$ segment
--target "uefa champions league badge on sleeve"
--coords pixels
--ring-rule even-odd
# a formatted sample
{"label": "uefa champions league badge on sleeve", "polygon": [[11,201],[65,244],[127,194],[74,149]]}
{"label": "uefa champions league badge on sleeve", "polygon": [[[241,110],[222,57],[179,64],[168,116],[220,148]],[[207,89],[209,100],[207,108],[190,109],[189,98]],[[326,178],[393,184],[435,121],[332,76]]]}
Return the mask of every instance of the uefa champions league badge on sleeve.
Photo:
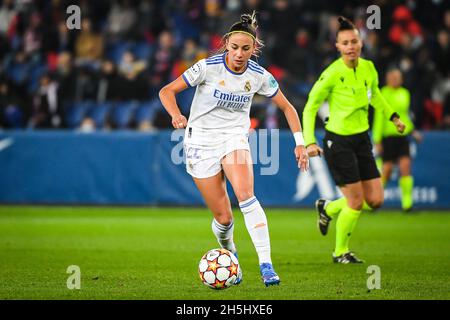
{"label": "uefa champions league badge on sleeve", "polygon": [[202,67],[201,68],[201,64],[197,62],[186,71],[185,73],[191,83],[193,82],[200,76]]}
{"label": "uefa champions league badge on sleeve", "polygon": [[269,84],[271,88],[275,88],[279,85],[278,84],[276,80],[272,75],[269,80]]}
{"label": "uefa champions league badge on sleeve", "polygon": [[200,63],[198,63],[194,64],[191,68],[193,73],[198,74],[199,74],[201,70],[201,66]]}

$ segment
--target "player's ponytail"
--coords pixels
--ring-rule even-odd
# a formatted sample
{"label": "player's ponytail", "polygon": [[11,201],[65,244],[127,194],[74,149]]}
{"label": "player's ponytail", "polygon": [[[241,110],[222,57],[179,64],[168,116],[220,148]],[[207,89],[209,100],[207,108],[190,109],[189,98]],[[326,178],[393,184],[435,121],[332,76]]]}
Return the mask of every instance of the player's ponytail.
{"label": "player's ponytail", "polygon": [[243,33],[248,35],[253,38],[255,47],[255,51],[254,55],[258,56],[261,51],[261,49],[264,45],[262,41],[258,38],[257,33],[258,23],[256,17],[256,13],[255,11],[251,14],[242,14],[239,21],[235,23],[231,26],[229,30],[222,39],[222,45],[219,52],[226,52],[226,44],[228,39],[232,34],[237,33]]}
{"label": "player's ponytail", "polygon": [[242,14],[240,18],[240,21],[232,25],[228,33],[237,32],[245,32],[249,33],[252,37],[256,39],[256,31],[258,27],[258,24],[256,18],[256,13],[257,12],[253,11],[252,15],[248,14]]}

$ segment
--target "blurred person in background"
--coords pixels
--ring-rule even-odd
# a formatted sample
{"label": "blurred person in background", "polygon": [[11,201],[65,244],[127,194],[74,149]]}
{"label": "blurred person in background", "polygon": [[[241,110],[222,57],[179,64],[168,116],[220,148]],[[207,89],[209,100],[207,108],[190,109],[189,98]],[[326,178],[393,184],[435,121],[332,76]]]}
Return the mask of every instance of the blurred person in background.
{"label": "blurred person in background", "polygon": [[422,135],[415,128],[409,114],[410,102],[410,93],[406,88],[402,87],[403,80],[401,71],[398,69],[391,69],[386,76],[386,85],[380,91],[388,103],[392,106],[393,110],[399,114],[406,127],[404,133],[400,134],[393,123],[386,120],[382,113],[377,110],[374,115],[373,129],[373,139],[378,156],[381,156],[382,162],[382,168],[381,173],[383,185],[385,185],[390,179],[394,165],[398,165],[400,173],[399,186],[401,193],[401,203],[403,211],[410,211],[413,207],[413,190],[414,182],[411,170],[411,161],[409,136],[412,136],[419,144],[422,140]]}
{"label": "blurred person in background", "polygon": [[394,22],[389,31],[389,39],[395,44],[401,44],[405,35],[411,36],[411,44],[412,48],[417,49],[424,42],[423,31],[421,25],[414,19],[411,10],[407,6],[403,5],[398,5],[394,10],[392,17]]}
{"label": "blurred person in background", "polygon": [[30,80],[30,76],[32,65],[29,58],[24,51],[17,51],[9,54],[5,59],[3,67],[5,73],[8,78],[14,85],[19,95],[24,96],[28,94],[27,90],[28,84]]}
{"label": "blurred person in background", "polygon": [[317,51],[312,41],[310,33],[307,29],[299,28],[297,31],[295,39],[295,43],[289,51],[290,52],[286,55],[285,64],[290,66],[287,70],[290,76],[295,78],[297,81],[298,87],[297,91],[306,97],[308,93],[305,91],[310,89],[309,83],[313,81],[314,74],[320,64],[320,59]]}
{"label": "blurred person in background", "polygon": [[149,65],[150,83],[151,88],[150,91],[150,96],[156,96],[158,91],[162,88],[164,84],[170,81],[170,76],[172,69],[173,64],[176,59],[177,55],[177,51],[175,45],[173,35],[170,31],[166,30],[161,32],[158,38],[158,42],[157,46],[152,55],[150,59]]}
{"label": "blurred person in background", "polygon": [[449,31],[443,29],[438,31],[436,38],[436,43],[434,48],[433,57],[436,62],[437,70],[442,78],[448,78],[450,75],[450,36]]}
{"label": "blurred person in background", "polygon": [[59,22],[57,27],[57,31],[55,47],[55,51],[59,53],[59,52],[68,51],[73,52],[74,48],[75,38],[75,33],[70,31],[67,27],[66,23],[63,19],[63,21]]}
{"label": "blurred person in background", "polygon": [[9,30],[11,23],[16,15],[17,13],[15,9],[14,0],[3,0],[0,9],[0,36],[6,36]]}
{"label": "blurred person in background", "polygon": [[172,78],[174,79],[180,76],[182,73],[196,62],[207,57],[207,52],[203,49],[198,46],[197,42],[193,39],[187,39],[184,43],[183,49],[181,53],[179,58],[176,60],[172,69]]}
{"label": "blurred person in background", "polygon": [[271,23],[269,31],[270,37],[272,38],[271,47],[270,45],[272,62],[284,68],[289,68],[286,59],[286,55],[290,50],[295,39],[298,23],[297,12],[290,2],[286,0],[273,0],[273,6],[270,11],[270,21]]}
{"label": "blurred person in background", "polygon": [[72,55],[69,51],[63,51],[58,55],[57,62],[57,67],[55,72],[55,76],[59,84],[59,91],[58,89],[59,100],[63,106],[69,102],[75,100],[76,82],[76,69],[75,71]]}
{"label": "blurred person in background", "polygon": [[224,13],[222,7],[222,0],[206,0],[204,3],[204,8],[205,16],[203,20],[203,29],[205,29],[212,33],[219,33],[221,25],[221,20]]}
{"label": "blurred person in background", "polygon": [[77,64],[91,63],[95,63],[102,58],[103,54],[104,46],[104,40],[102,34],[96,33],[93,29],[91,20],[88,18],[84,18],[82,21],[82,28],[75,42],[75,55]]}
{"label": "blurred person in background", "polygon": [[[186,168],[214,216],[212,229],[221,247],[228,249],[236,255],[236,247],[233,239],[234,225],[230,201],[226,189],[226,178],[230,181],[239,204],[247,228],[258,255],[261,275],[264,285],[268,286],[280,284],[280,279],[272,266],[270,240],[267,218],[263,208],[254,194],[253,168],[248,139],[250,124],[249,115],[253,97],[256,93],[267,97],[285,113],[297,145],[294,151],[299,168],[306,171],[308,164],[308,159],[304,145],[300,122],[297,112],[279,89],[278,83],[269,72],[250,59],[254,55],[258,54],[262,45],[256,33],[257,25],[255,13],[242,15],[240,21],[233,24],[223,39],[222,53],[199,61],[186,71],[178,78],[161,89],[159,96],[163,105],[172,118],[172,124],[175,129],[188,128],[185,132],[184,145],[187,161]],[[196,92],[192,102],[189,122],[181,112],[176,102],[176,95],[189,87],[196,87]],[[241,282],[242,274],[237,276],[236,284]]]}
{"label": "blurred person in background", "polygon": [[20,128],[24,126],[24,123],[27,116],[24,107],[26,103],[23,98],[19,97],[9,82],[5,79],[0,79],[0,128]]}
{"label": "blurred person in background", "polygon": [[106,59],[102,61],[100,72],[97,76],[97,84],[96,103],[103,103],[109,101],[117,100],[119,96],[120,88],[123,84],[119,79],[117,70],[115,64],[110,60]]}
{"label": "blurred person in background", "polygon": [[76,102],[82,102],[88,100],[95,100],[97,91],[97,84],[95,76],[95,72],[86,66],[81,66],[76,68],[75,73],[75,79],[74,84],[69,87],[69,94],[72,98],[71,101]]}
{"label": "blurred person in background", "polygon": [[58,100],[58,83],[52,79],[49,74],[45,74],[40,78],[39,87],[33,96],[33,101],[32,106],[33,108],[31,117],[28,126],[31,128],[44,128],[48,129],[53,128],[60,128],[62,125],[62,118]]}
{"label": "blurred person in background", "polygon": [[23,49],[26,54],[34,60],[40,59],[40,52],[43,47],[44,39],[44,28],[41,15],[37,12],[33,12],[30,18],[30,22],[24,33],[23,38]]}
{"label": "blurred person in background", "polygon": [[156,1],[150,0],[144,0],[139,2],[139,5],[137,9],[137,13],[138,17],[137,22],[137,29],[139,34],[149,43],[153,43],[161,31],[167,28],[166,24],[167,22],[164,18],[164,14],[161,14],[162,9],[161,8],[162,5]]}
{"label": "blurred person in background", "polygon": [[113,4],[108,16],[107,23],[107,33],[108,39],[114,41],[114,40],[132,38],[134,37],[134,30],[137,25],[138,21],[138,13],[136,9],[132,4],[130,0],[115,0]]}
{"label": "blurred person in background", "polygon": [[126,51],[123,55],[118,67],[119,80],[120,84],[117,88],[119,93],[119,98],[123,100],[143,100],[148,97],[146,83],[144,79],[146,67],[146,62],[141,60],[137,60],[134,54],[130,51]]}

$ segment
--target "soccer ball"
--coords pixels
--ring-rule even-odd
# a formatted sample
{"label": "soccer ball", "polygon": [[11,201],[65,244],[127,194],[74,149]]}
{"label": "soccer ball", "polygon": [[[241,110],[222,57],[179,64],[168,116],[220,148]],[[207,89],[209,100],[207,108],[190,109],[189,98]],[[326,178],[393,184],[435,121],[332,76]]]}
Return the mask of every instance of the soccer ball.
{"label": "soccer ball", "polygon": [[200,278],[203,284],[213,289],[222,290],[231,287],[235,282],[240,270],[239,262],[233,253],[226,249],[222,248],[220,249],[213,249],[204,254],[200,261],[198,269]]}

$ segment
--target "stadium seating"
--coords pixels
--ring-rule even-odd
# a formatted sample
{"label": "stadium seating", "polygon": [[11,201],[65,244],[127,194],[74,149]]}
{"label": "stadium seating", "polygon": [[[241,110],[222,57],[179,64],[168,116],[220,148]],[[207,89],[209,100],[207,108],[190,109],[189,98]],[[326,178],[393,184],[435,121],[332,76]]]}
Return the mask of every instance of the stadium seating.
{"label": "stadium seating", "polygon": [[111,119],[113,126],[119,129],[124,129],[128,128],[131,123],[134,114],[137,109],[139,104],[135,101],[129,101],[117,103],[114,107],[111,112]]}
{"label": "stadium seating", "polygon": [[74,102],[69,104],[65,106],[65,122],[68,128],[74,129],[79,127],[87,112],[91,107],[92,109],[93,102],[91,101],[86,101],[84,102]]}
{"label": "stadium seating", "polygon": [[138,43],[123,41],[115,41],[117,42],[112,42],[107,45],[107,57],[112,60],[117,64],[119,64],[121,60],[124,53],[129,50],[135,55],[136,59],[141,60],[148,60],[150,57],[153,50],[153,46],[145,42],[136,42]]}
{"label": "stadium seating", "polygon": [[8,105],[3,111],[3,117],[7,126],[10,128],[18,129],[23,127],[24,123],[24,116],[22,111],[20,107],[16,105]]}
{"label": "stadium seating", "polygon": [[44,64],[40,64],[31,68],[29,76],[28,91],[30,93],[34,93],[39,87],[39,83],[41,76],[48,72],[48,67]]}
{"label": "stadium seating", "polygon": [[100,128],[104,127],[106,121],[110,113],[113,108],[113,103],[111,102],[103,102],[105,103],[93,104],[92,104],[87,112],[86,116],[90,118],[94,121],[96,128]]}
{"label": "stadium seating", "polygon": [[138,60],[148,60],[150,57],[153,51],[153,47],[149,44],[145,42],[139,42],[133,45],[132,47],[132,51]]}

